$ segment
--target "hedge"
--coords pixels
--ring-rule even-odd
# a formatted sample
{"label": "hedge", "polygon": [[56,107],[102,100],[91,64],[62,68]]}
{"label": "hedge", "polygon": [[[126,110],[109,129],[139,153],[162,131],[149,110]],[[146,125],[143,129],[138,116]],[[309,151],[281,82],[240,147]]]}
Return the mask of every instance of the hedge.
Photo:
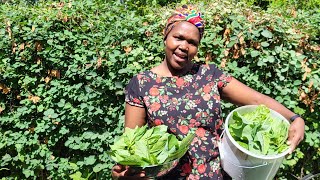
{"label": "hedge", "polygon": [[[129,0],[124,5],[117,1],[111,2],[83,0],[62,2],[46,1],[37,1],[33,4],[16,4],[4,3],[0,4],[0,162],[0,178],[5,179],[110,179],[110,169],[114,163],[108,157],[109,144],[123,131],[124,99],[123,89],[133,75],[141,71],[148,69],[161,62],[164,57],[163,50],[162,32],[166,19],[175,5],[167,6],[145,6],[143,11],[135,11]],[[211,0],[204,3],[196,3],[205,14],[206,30],[198,55],[194,60],[210,63],[216,63],[219,67],[253,88],[276,99],[297,113],[302,115],[306,121],[306,137],[294,153],[287,157],[277,175],[278,179],[294,179],[310,173],[316,173],[320,168],[320,157],[319,100],[320,88],[319,65],[320,49],[319,30],[320,16],[319,11],[282,11],[272,10],[264,11],[240,2]],[[225,102],[223,108],[224,116],[235,106]]]}

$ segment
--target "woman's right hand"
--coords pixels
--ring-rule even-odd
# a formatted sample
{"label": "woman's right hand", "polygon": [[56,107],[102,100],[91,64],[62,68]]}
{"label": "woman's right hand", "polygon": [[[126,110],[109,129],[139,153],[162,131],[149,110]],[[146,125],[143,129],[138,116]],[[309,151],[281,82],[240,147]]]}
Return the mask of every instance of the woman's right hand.
{"label": "woman's right hand", "polygon": [[112,169],[112,175],[113,179],[126,180],[136,180],[134,179],[141,180],[147,180],[150,179],[145,177],[145,173],[143,171],[141,172],[135,172],[134,170],[127,166],[120,165],[116,164],[118,165],[114,165]]}

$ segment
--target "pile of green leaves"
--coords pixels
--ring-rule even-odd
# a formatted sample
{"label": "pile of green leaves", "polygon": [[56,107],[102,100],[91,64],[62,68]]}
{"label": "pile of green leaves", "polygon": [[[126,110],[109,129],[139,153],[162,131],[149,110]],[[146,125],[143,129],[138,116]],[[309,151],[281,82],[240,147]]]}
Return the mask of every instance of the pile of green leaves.
{"label": "pile of green leaves", "polygon": [[125,133],[121,136],[115,139],[114,145],[110,145],[111,150],[110,154],[112,159],[118,163],[124,165],[132,165],[144,167],[154,165],[164,164],[180,158],[185,154],[188,149],[190,144],[195,137],[195,133],[190,133],[184,138],[180,142],[176,137],[176,136],[167,132],[167,126],[163,125],[153,127],[149,129],[147,125],[141,127],[137,127],[134,129],[126,128]]}
{"label": "pile of green leaves", "polygon": [[270,109],[264,105],[260,105],[253,111],[241,114],[237,111],[233,112],[232,119],[228,126],[231,134],[238,144],[251,152],[258,154],[269,155],[279,154],[290,147],[285,143],[288,136],[288,132],[289,124],[279,118],[275,118],[271,116]]}

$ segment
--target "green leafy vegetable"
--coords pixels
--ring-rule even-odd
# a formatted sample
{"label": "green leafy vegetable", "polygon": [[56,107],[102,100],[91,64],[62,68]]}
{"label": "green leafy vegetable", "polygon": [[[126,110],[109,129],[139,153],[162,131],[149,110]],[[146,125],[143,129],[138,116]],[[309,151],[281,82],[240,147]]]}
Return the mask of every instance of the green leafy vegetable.
{"label": "green leafy vegetable", "polygon": [[269,108],[264,105],[259,105],[254,111],[241,114],[236,111],[232,114],[232,118],[229,122],[228,127],[231,135],[239,145],[248,150],[252,152],[257,154],[270,155],[279,154],[290,147],[285,143],[287,139],[288,135],[289,124],[280,119],[272,117]]}
{"label": "green leafy vegetable", "polygon": [[116,138],[113,145],[110,145],[111,150],[109,153],[112,159],[118,163],[124,165],[132,165],[144,167],[152,165],[156,165],[161,164],[175,160],[181,158],[187,151],[191,143],[195,136],[195,133],[190,133],[183,139],[179,141],[176,136],[167,132],[167,126],[163,125],[157,126],[147,129],[147,125],[141,127],[137,127],[134,129],[126,128],[124,134],[121,136]]}

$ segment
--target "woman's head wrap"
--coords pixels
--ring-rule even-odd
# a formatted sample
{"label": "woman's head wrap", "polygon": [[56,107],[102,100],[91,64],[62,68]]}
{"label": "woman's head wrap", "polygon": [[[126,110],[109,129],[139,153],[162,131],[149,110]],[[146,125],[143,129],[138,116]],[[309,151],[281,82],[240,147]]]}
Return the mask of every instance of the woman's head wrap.
{"label": "woman's head wrap", "polygon": [[200,12],[198,12],[191,7],[192,6],[183,5],[182,8],[178,8],[173,14],[167,21],[166,26],[164,32],[164,41],[171,30],[172,30],[175,25],[183,21],[186,21],[191,23],[197,27],[199,31],[200,35],[200,39],[202,38],[204,31],[204,21]]}

